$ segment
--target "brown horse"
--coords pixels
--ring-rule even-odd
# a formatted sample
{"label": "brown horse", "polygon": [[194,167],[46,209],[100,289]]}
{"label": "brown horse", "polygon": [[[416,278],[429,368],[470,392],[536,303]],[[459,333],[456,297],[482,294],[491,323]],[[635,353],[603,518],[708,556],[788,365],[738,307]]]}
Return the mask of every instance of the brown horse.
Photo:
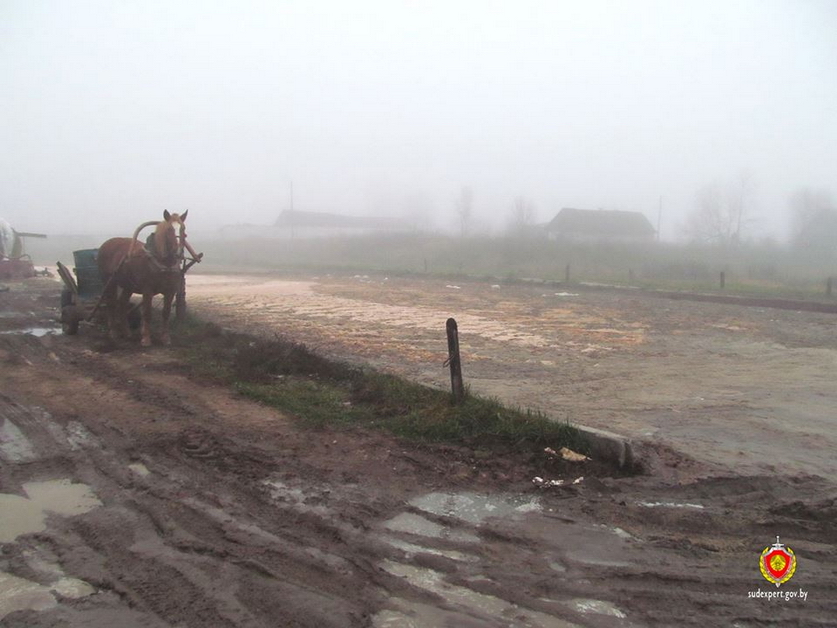
{"label": "brown horse", "polygon": [[188,210],[181,215],[171,214],[166,210],[163,215],[164,220],[158,223],[154,232],[144,246],[134,238],[119,237],[110,239],[103,243],[98,252],[98,265],[105,288],[102,297],[107,307],[108,323],[111,337],[115,340],[121,335],[128,335],[128,307],[132,294],[142,294],[142,307],[141,344],[146,347],[151,345],[151,317],[153,296],[163,294],[162,327],[162,342],[167,345],[171,343],[168,326],[173,298],[181,286],[182,275],[181,264],[186,235],[184,225]]}

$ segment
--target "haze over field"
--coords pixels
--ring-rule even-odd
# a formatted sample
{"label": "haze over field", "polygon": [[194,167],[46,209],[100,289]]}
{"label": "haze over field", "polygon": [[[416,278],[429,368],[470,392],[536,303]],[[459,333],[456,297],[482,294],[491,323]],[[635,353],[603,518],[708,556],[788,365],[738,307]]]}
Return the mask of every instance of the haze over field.
{"label": "haze over field", "polygon": [[750,178],[749,211],[756,220],[750,235],[784,237],[790,195],[800,187],[837,190],[837,4],[831,0],[720,2],[197,2],[56,2],[0,0],[0,215],[24,232],[123,232],[163,211],[189,209],[195,230],[235,223],[271,223],[288,204],[292,180],[295,209],[353,214],[407,216],[428,227],[455,229],[455,199],[464,185],[473,189],[476,228],[502,227],[515,197],[523,195],[536,206],[536,219],[546,222],[561,206],[640,210],[656,225],[658,201],[663,196],[662,238],[677,238],[701,186]]}

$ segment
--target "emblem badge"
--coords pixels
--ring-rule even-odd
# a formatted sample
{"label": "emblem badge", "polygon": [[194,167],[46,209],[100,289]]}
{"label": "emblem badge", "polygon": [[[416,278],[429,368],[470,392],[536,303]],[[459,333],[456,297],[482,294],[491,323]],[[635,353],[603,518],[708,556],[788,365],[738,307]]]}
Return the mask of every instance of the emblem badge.
{"label": "emblem badge", "polygon": [[776,536],[776,542],[771,546],[767,547],[762,551],[759,562],[760,570],[764,578],[778,587],[783,583],[788,581],[795,573],[797,566],[797,561],[794,553],[792,549],[779,542],[779,536]]}

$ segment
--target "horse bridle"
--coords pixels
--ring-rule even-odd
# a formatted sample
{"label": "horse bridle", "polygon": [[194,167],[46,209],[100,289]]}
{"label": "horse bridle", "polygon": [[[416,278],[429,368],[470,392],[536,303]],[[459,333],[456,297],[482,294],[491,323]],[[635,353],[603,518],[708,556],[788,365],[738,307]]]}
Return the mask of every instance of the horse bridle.
{"label": "horse bridle", "polygon": [[[177,243],[177,250],[173,264],[166,264],[164,260],[158,257],[159,252],[154,250],[149,250],[148,245],[143,245],[143,250],[157,271],[162,272],[181,272],[181,263],[184,259],[183,251],[186,244],[186,240],[185,225],[180,221],[181,229],[181,233],[174,236]],[[135,230],[128,256],[130,256],[133,250],[134,244],[138,243],[138,236],[141,230],[149,226],[154,226],[159,225],[161,221],[147,221],[141,225]]]}

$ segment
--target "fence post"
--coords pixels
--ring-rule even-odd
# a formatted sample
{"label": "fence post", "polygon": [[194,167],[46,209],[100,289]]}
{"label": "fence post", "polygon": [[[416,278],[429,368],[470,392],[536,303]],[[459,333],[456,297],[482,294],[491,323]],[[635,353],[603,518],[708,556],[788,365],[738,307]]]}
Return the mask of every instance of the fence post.
{"label": "fence post", "polygon": [[725,288],[725,272],[721,270],[720,275],[720,288],[723,289]]}
{"label": "fence post", "polygon": [[456,321],[452,318],[448,318],[446,322],[446,327],[449,356],[446,362],[450,367],[452,392],[454,401],[458,403],[464,398],[465,394],[461,368],[461,361],[458,337],[458,329]]}
{"label": "fence post", "polygon": [[565,268],[565,282],[568,283],[570,282],[570,264],[567,264]]}
{"label": "fence post", "polygon": [[832,297],[832,284],[833,278],[828,276],[827,280],[826,291],[826,295],[830,297],[831,295]]}

